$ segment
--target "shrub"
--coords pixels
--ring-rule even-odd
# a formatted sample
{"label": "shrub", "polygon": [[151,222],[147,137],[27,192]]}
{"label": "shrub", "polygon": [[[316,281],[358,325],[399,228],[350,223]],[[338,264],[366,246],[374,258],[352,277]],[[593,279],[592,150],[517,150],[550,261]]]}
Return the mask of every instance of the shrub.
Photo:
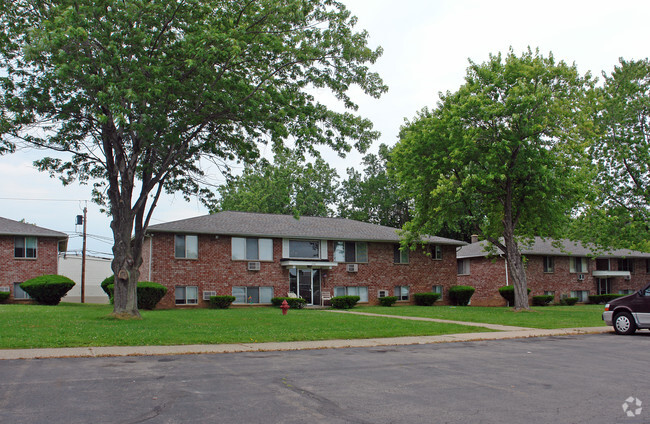
{"label": "shrub", "polygon": [[228,309],[231,304],[236,300],[236,296],[224,295],[219,296],[211,296],[209,304],[210,308],[217,309],[215,308],[222,309]]}
{"label": "shrub", "polygon": [[34,299],[37,303],[48,305],[56,305],[60,303],[61,299],[75,284],[72,280],[64,276],[56,275],[44,275],[26,281],[20,284],[20,287]]}
{"label": "shrub", "polygon": [[473,294],[475,290],[475,287],[467,286],[458,285],[450,287],[449,292],[449,296],[450,300],[453,305],[466,306],[468,305]]}
{"label": "shrub", "polygon": [[337,297],[331,297],[331,304],[333,308],[340,309],[349,309],[353,308],[360,299],[360,296],[339,296]]}
{"label": "shrub", "polygon": [[[166,293],[168,288],[161,284],[153,282],[137,282],[137,305],[138,309],[153,310]],[[107,284],[106,289],[112,304],[113,303],[114,289],[114,284]],[[109,280],[107,279],[103,281]]]}
{"label": "shrub", "polygon": [[546,306],[551,302],[553,301],[554,297],[554,295],[536,295],[538,296],[533,296],[532,300],[532,304],[536,306]]}
{"label": "shrub", "polygon": [[619,294],[604,294],[600,295],[589,295],[588,298],[589,303],[594,304],[602,304],[607,303],[612,300],[619,297],[620,297],[625,295]]}
{"label": "shrub", "polygon": [[161,284],[153,282],[137,282],[137,299],[138,309],[153,310],[160,301],[165,295],[167,291],[167,288]]}
{"label": "shrub", "polygon": [[114,275],[111,275],[103,280],[100,285],[102,289],[111,300],[112,298],[112,291],[109,291],[108,286],[114,284]]}
{"label": "shrub", "polygon": [[272,305],[276,307],[280,307],[283,301],[286,300],[289,305],[291,309],[303,309],[306,304],[306,300],[302,298],[282,297],[275,297],[271,299]]}
{"label": "shrub", "polygon": [[4,303],[8,300],[10,296],[10,292],[0,292],[0,303]]}
{"label": "shrub", "polygon": [[441,297],[440,293],[427,292],[423,293],[414,293],[414,300],[416,305],[425,306],[431,306]]}
{"label": "shrub", "polygon": [[578,300],[578,298],[576,297],[569,297],[560,300],[560,305],[568,306],[572,306],[576,304]]}
{"label": "shrub", "polygon": [[[509,286],[505,286],[501,287],[498,289],[501,296],[507,301],[509,305],[514,305],[515,301],[514,296],[514,286],[510,285]],[[528,295],[531,291],[531,289],[529,288],[527,288]]]}
{"label": "shrub", "polygon": [[380,298],[379,297],[379,301],[382,307],[383,306],[389,307],[393,305],[399,299],[395,296],[388,296]]}

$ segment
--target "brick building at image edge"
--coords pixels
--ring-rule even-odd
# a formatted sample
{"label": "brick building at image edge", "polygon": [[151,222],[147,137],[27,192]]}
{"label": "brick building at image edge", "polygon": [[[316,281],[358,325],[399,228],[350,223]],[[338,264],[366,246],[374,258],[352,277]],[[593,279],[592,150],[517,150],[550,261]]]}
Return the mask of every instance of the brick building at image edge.
{"label": "brick building at image edge", "polygon": [[[531,291],[530,296],[549,294],[555,296],[555,301],[568,297],[577,297],[579,302],[588,302],[588,295],[605,294],[630,294],[650,282],[650,254],[626,249],[611,250],[603,252],[570,240],[553,240],[536,237],[529,243],[521,243],[520,250],[525,259],[525,263],[528,287]],[[470,302],[475,306],[505,306],[506,302],[498,292],[498,288],[510,284],[505,256],[499,249],[491,248],[491,244],[486,241],[477,241],[474,235],[472,243],[462,247],[457,251],[458,265],[458,284],[474,286],[476,290]]]}
{"label": "brick building at image edge", "polygon": [[58,255],[60,251],[65,252],[68,240],[67,234],[36,226],[28,223],[16,221],[0,217],[0,291],[9,292],[11,300],[20,300],[29,301],[29,296],[20,287],[21,282],[43,275],[58,274]]}

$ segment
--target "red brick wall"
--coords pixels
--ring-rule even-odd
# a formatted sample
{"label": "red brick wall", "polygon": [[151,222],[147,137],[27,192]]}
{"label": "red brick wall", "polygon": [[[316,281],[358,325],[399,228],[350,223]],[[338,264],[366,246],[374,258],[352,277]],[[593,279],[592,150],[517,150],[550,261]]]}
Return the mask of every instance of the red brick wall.
{"label": "red brick wall", "polygon": [[57,274],[58,270],[57,258],[58,252],[58,240],[52,238],[40,237],[37,238],[37,258],[14,258],[14,236],[0,236],[0,286],[10,286],[11,298],[13,298],[13,290],[14,283],[23,282],[29,279],[43,275]]}
{"label": "red brick wall", "polygon": [[[554,273],[543,273],[543,256],[528,256],[526,266],[528,287],[531,291],[530,296],[541,295],[546,291],[555,291],[555,302],[560,299],[562,295],[570,296],[570,291],[585,290],[591,295],[598,293],[597,278],[593,277],[592,273],[596,268],[596,261],[588,260],[588,272],[583,273],[586,278],[582,281],[578,281],[578,273],[570,273],[570,258],[565,256],[554,256]],[[472,298],[471,304],[478,306],[504,306],[506,303],[498,292],[498,288],[506,284],[504,258],[498,258],[494,260],[486,258],[471,258],[470,275],[458,275],[458,284],[474,286],[476,291]],[[646,264],[645,259],[635,259],[634,270],[629,281],[620,276],[611,279],[611,292],[616,293],[625,289],[637,290],[650,280],[650,275],[646,273]],[[610,260],[610,270],[618,270],[618,261],[615,259]]]}
{"label": "red brick wall", "polygon": [[[289,289],[289,271],[280,265],[282,254],[282,239],[273,239],[274,262],[261,262],[261,271],[247,271],[248,261],[231,261],[231,238],[227,236],[202,235],[198,237],[198,259],[174,259],[174,235],[157,233],[145,242],[140,280],[152,280],[168,287],[168,292],[158,307],[166,308],[175,307],[174,286],[197,286],[199,290],[199,306],[208,306],[202,299],[203,290],[213,290],[219,295],[232,295],[232,286],[273,286],[275,296],[286,296]],[[369,263],[359,263],[357,273],[348,273],[343,263],[330,270],[322,270],[322,291],[329,291],[333,296],[334,286],[368,286],[369,304],[377,303],[378,290],[388,290],[391,297],[395,285],[409,285],[411,297],[413,293],[431,291],[434,285],[442,285],[446,289],[456,283],[456,248],[452,246],[443,246],[443,260],[434,260],[419,251],[411,251],[409,265],[393,264],[393,245],[389,243],[368,243]],[[328,258],[332,262],[334,242],[328,241]],[[153,246],[153,253],[151,257],[152,271],[149,275],[149,251],[150,241]]]}

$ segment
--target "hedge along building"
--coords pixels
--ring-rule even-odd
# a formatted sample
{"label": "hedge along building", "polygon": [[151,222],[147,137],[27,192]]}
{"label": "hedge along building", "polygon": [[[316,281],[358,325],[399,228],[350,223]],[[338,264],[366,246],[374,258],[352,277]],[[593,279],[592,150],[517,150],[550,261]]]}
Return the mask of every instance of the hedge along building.
{"label": "hedge along building", "polygon": [[9,219],[0,217],[0,291],[10,292],[10,299],[16,301],[27,300],[31,298],[18,286],[25,281],[43,275],[58,274],[58,268],[57,259],[59,251],[65,251],[67,247],[68,236],[64,233]]}
{"label": "hedge along building", "polygon": [[412,250],[400,250],[398,229],[345,219],[302,216],[298,218],[292,216],[227,211],[220,213],[151,226],[147,231],[147,240],[144,246],[140,280],[156,281],[169,288],[159,307],[170,307],[181,305],[206,305],[211,295],[232,295],[236,297],[235,304],[269,304],[272,297],[282,297],[294,294],[307,300],[310,305],[320,305],[324,296],[359,295],[362,302],[377,303],[379,297],[396,295],[402,303],[411,301],[413,293],[437,291],[444,293],[451,286],[456,284],[456,249],[465,242],[439,237],[426,237],[423,246]]}
{"label": "hedge along building", "polygon": [[[525,259],[527,281],[531,296],[549,294],[555,295],[555,301],[559,301],[562,297],[577,297],[580,302],[586,302],[589,295],[613,293],[627,294],[637,290],[650,279],[650,254],[626,249],[611,250],[604,252],[571,240],[554,240],[537,237],[530,243],[521,243],[520,250]],[[458,254],[458,284],[474,286],[476,290],[471,300],[473,306],[504,306],[505,302],[498,292],[499,287],[511,284],[507,270],[507,265],[504,253],[486,241],[479,241],[473,236],[472,243],[459,249]]]}

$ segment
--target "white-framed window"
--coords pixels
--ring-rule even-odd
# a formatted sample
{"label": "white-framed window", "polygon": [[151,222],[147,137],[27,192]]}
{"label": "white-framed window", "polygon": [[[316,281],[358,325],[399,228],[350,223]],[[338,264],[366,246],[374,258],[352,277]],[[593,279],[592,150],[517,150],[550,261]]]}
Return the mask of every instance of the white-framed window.
{"label": "white-framed window", "polygon": [[470,260],[471,259],[468,258],[464,259],[458,259],[457,262],[457,274],[460,275],[470,275]]}
{"label": "white-framed window", "polygon": [[402,248],[399,244],[395,244],[394,247],[394,263],[397,264],[408,264],[409,262],[409,250],[405,248]]}
{"label": "white-framed window", "polygon": [[237,299],[232,303],[243,304],[270,304],[273,297],[273,287],[257,286],[234,286],[232,289],[232,295]]}
{"label": "white-framed window", "polygon": [[543,256],[543,272],[546,273],[554,273],[554,257],[552,256]]}
{"label": "white-framed window", "polygon": [[184,259],[198,259],[198,235],[180,235],[176,234],[175,237],[175,258]]}
{"label": "white-framed window", "polygon": [[321,242],[318,240],[300,240],[291,239],[289,242],[289,258],[314,259],[320,259],[320,250]]}
{"label": "white-framed window", "polygon": [[394,296],[395,296],[400,300],[408,300],[409,298],[409,286],[395,286],[394,289]]}
{"label": "white-framed window", "polygon": [[432,293],[440,293],[441,298],[442,297],[444,288],[441,286],[433,286],[431,290]]}
{"label": "white-framed window", "polygon": [[440,245],[431,245],[431,251],[432,259],[437,260],[441,260],[443,259],[443,255],[442,246]]}
{"label": "white-framed window", "polygon": [[28,293],[23,290],[20,286],[21,282],[17,282],[15,283],[14,284],[14,299],[31,299],[31,298]]}
{"label": "white-framed window", "polygon": [[635,290],[629,289],[621,289],[623,290],[619,290],[619,294],[625,295],[634,294],[635,292]]}
{"label": "white-framed window", "polygon": [[368,263],[368,246],[367,242],[336,241],[334,244],[334,262],[355,263]]}
{"label": "white-framed window", "polygon": [[549,296],[555,296],[555,291],[544,291],[544,295]]}
{"label": "white-framed window", "polygon": [[570,257],[570,273],[584,273],[588,272],[588,261],[586,257]]}
{"label": "white-framed window", "polygon": [[194,286],[175,286],[175,305],[191,305],[198,304],[198,287]]}
{"label": "white-framed window", "polygon": [[19,236],[14,238],[14,258],[37,258],[37,237],[25,237]]}
{"label": "white-framed window", "polygon": [[578,302],[582,302],[583,303],[588,301],[589,291],[587,290],[579,290],[575,291],[571,291],[570,293],[570,297],[573,297],[578,298]]}
{"label": "white-framed window", "polygon": [[596,259],[596,270],[603,271],[610,271],[611,269],[611,263],[609,258],[600,258]]}
{"label": "white-framed window", "polygon": [[342,286],[338,287],[334,287],[334,296],[360,296],[360,302],[368,302],[368,287],[364,286],[359,286],[345,287]]}
{"label": "white-framed window", "polygon": [[250,238],[232,237],[231,242],[231,248],[232,260],[266,261],[273,261],[273,240],[266,238]]}
{"label": "white-framed window", "polygon": [[632,274],[634,274],[634,259],[632,258],[619,258],[618,261],[618,270],[621,271],[628,271]]}

